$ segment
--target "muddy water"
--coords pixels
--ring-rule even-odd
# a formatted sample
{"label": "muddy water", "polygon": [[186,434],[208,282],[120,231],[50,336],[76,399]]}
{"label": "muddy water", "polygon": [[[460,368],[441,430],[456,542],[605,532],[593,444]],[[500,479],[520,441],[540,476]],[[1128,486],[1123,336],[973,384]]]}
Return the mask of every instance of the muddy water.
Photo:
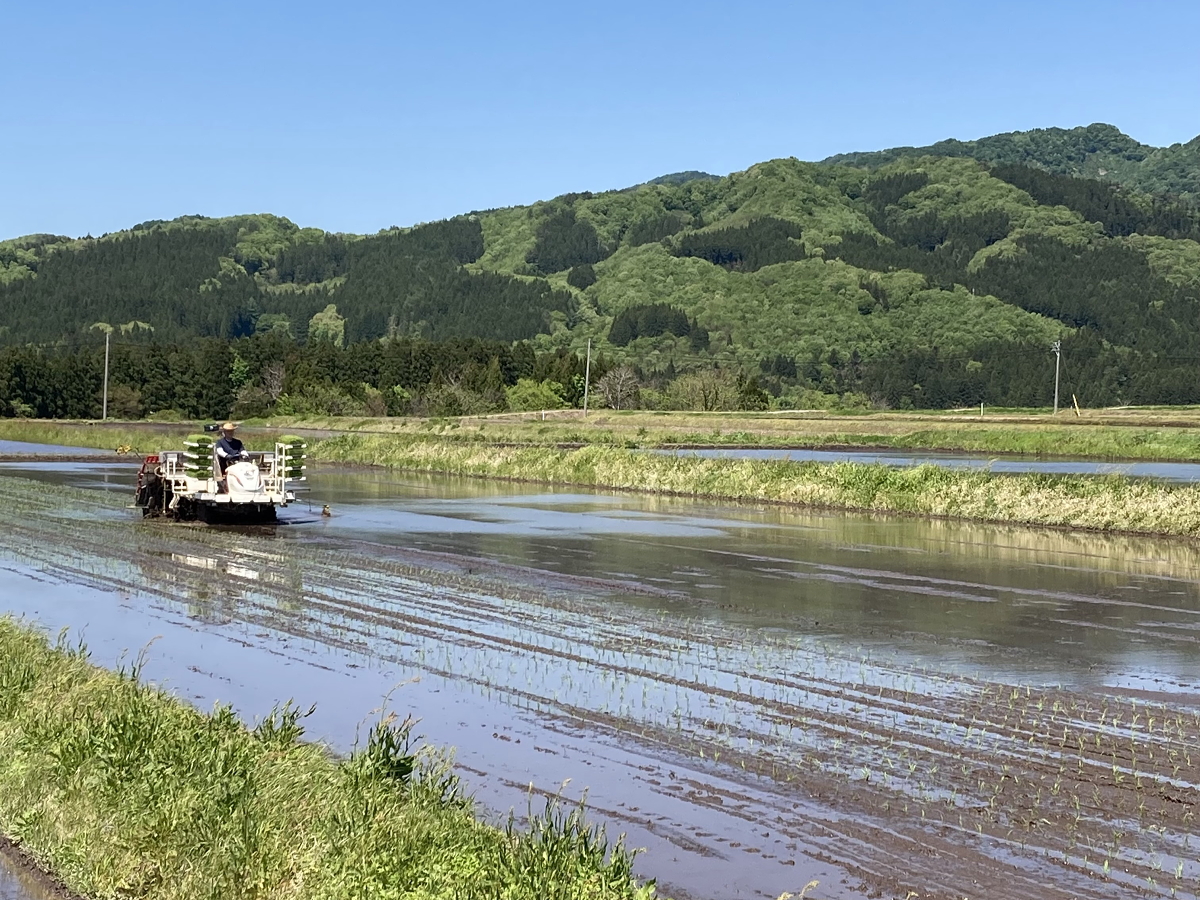
{"label": "muddy water", "polygon": [[31,879],[29,875],[12,868],[0,856],[0,900],[48,900],[49,896],[41,885]]}
{"label": "muddy water", "polygon": [[385,705],[417,715],[430,742],[456,746],[460,771],[479,799],[499,814],[543,793],[587,794],[593,817],[643,848],[638,870],[679,898],[775,897],[817,878],[821,897],[905,896],[1106,897],[1137,889],[1196,897],[1193,831],[1200,661],[1200,554],[1194,544],[588,494],[362,471],[319,472],[283,526],[249,533],[137,523],[123,508],[130,466],[6,463],[0,467],[1,500],[18,514],[0,537],[2,607],[56,628],[82,628],[98,662],[110,662],[153,641],[147,673],[202,706],[228,700],[251,718],[287,696],[319,704],[309,733],[347,750],[364,721]]}

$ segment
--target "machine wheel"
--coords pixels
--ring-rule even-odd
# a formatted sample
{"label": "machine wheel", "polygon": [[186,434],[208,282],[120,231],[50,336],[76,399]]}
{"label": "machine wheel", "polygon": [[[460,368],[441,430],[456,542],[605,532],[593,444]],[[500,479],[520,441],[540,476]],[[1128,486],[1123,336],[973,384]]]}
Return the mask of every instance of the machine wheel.
{"label": "machine wheel", "polygon": [[138,488],[135,498],[135,505],[142,508],[143,517],[156,517],[162,514],[166,505],[166,496],[169,492],[169,487],[157,473],[146,473],[145,480]]}

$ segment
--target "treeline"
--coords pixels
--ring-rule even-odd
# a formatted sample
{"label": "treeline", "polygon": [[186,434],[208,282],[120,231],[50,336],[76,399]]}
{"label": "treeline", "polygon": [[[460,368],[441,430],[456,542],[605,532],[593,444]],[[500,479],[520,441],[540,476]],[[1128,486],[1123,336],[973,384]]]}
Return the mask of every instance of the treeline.
{"label": "treeline", "polygon": [[[252,418],[273,415],[452,416],[516,409],[537,409],[582,406],[586,361],[572,352],[536,353],[528,344],[459,339],[439,342],[405,338],[358,342],[342,347],[327,340],[300,345],[276,332],[228,341],[208,339],[177,344],[117,340],[111,347],[108,415],[118,418]],[[834,351],[801,359],[779,354],[762,359],[755,375],[709,364],[651,377],[630,365],[617,367],[602,353],[591,358],[592,402],[624,408],[761,409],[773,403],[872,406],[883,408],[947,408],[977,406],[1048,407],[1054,393],[1054,357],[1047,345],[995,341],[966,355],[941,353],[937,348],[897,351],[881,359]],[[1068,406],[1075,397],[1082,406],[1200,403],[1200,357],[1142,352],[1105,343],[1095,330],[1082,328],[1062,340],[1061,405]],[[0,349],[0,417],[96,418],[101,412],[104,355],[103,344],[43,349],[25,346]],[[669,326],[693,325],[666,310],[654,311]]]}
{"label": "treeline", "polygon": [[[109,371],[109,416],[121,418],[219,418],[231,415],[244,418],[272,415],[460,415],[506,409],[523,397],[536,408],[581,405],[586,362],[571,352],[535,353],[527,344],[465,339],[440,341],[406,338],[358,342],[342,347],[327,340],[300,345],[277,332],[228,341],[208,339],[177,344],[117,341],[112,344]],[[101,344],[43,349],[28,346],[0,348],[0,417],[97,418],[101,412],[105,348]],[[611,366],[602,353],[592,357],[592,378],[602,378]]]}
{"label": "treeline", "polygon": [[901,147],[875,152],[839,154],[822,161],[829,164],[876,168],[905,158],[936,157],[969,157],[989,164],[1037,169],[1064,176],[1097,175],[1128,188],[1149,193],[1181,197],[1192,206],[1200,205],[1200,137],[1162,149],[1142,144],[1108,124],[1096,123],[1071,129],[1051,128],[999,134],[972,141],[945,140],[925,147]]}
{"label": "treeline", "polygon": [[623,310],[614,316],[607,339],[613,345],[623,347],[639,337],[656,337],[667,333],[680,337],[687,336],[690,340],[690,346],[693,351],[701,351],[708,348],[710,337],[709,332],[694,319],[689,319],[684,311],[667,304],[638,304]]}
{"label": "treeline", "polygon": [[[830,396],[856,399],[860,404],[893,409],[939,409],[977,406],[1044,407],[1053,404],[1055,357],[1049,345],[1012,342],[995,342],[975,348],[969,355],[941,353],[937,348],[900,350],[885,358],[865,360],[856,353],[844,354],[834,351],[800,360],[780,354],[760,360],[760,383],[774,396],[797,387]],[[1081,406],[1200,404],[1200,356],[1147,353],[1108,344],[1093,329],[1083,328],[1061,340],[1060,406],[1070,406],[1075,398]]]}
{"label": "treeline", "polygon": [[752,272],[769,265],[806,258],[804,248],[799,242],[802,232],[799,226],[792,222],[772,217],[759,217],[745,224],[688,234],[681,238],[674,255],[699,258],[734,271]]}

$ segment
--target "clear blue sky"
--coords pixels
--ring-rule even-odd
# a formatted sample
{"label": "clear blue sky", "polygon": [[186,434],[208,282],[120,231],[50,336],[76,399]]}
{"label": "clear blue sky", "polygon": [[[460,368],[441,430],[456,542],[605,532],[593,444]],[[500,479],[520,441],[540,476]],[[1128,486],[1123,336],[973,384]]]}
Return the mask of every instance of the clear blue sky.
{"label": "clear blue sky", "polygon": [[7,3],[0,67],[5,103],[0,119],[0,164],[6,177],[0,209],[0,238],[29,233],[100,234],[152,218],[267,211],[332,231],[368,232],[485,208],[532,202],[572,190],[618,188],[685,168],[724,174],[772,157],[817,159],[836,153],[1039,127],[1110,122],[1143,142],[1164,146],[1200,134],[1200,2],[1172,2],[802,2],[488,3],[322,2]]}

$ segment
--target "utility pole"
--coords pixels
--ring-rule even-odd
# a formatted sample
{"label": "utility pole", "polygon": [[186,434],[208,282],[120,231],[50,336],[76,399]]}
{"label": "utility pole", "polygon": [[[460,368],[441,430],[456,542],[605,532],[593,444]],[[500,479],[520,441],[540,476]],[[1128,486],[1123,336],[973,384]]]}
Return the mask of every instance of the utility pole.
{"label": "utility pole", "polygon": [[1059,385],[1061,354],[1061,340],[1056,340],[1052,345],[1052,350],[1056,356],[1055,375],[1054,404],[1054,414],[1057,414],[1059,407]]}
{"label": "utility pole", "polygon": [[583,417],[586,419],[588,407],[588,401],[590,381],[590,361],[591,339],[589,337],[587,345],[587,352],[585,368],[585,384],[583,402]]}
{"label": "utility pole", "polygon": [[107,419],[108,383],[109,361],[109,352],[111,331],[105,331],[105,358],[103,386],[102,421]]}

